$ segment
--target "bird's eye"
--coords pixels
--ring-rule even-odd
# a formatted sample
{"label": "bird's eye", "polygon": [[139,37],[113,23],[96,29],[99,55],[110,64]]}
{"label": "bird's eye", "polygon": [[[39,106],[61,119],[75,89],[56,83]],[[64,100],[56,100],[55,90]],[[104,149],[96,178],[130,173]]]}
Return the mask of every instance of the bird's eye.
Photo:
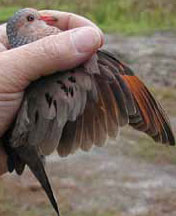
{"label": "bird's eye", "polygon": [[31,22],[35,20],[33,19],[35,19],[33,15],[28,15],[27,17],[27,21]]}

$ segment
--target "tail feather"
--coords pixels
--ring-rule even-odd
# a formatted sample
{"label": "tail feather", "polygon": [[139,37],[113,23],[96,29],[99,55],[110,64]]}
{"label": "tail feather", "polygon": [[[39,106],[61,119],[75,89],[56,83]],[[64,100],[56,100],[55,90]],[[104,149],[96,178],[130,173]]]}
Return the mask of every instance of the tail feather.
{"label": "tail feather", "polygon": [[22,161],[27,164],[34,175],[38,180],[45,191],[50,201],[58,216],[60,216],[60,215],[57,203],[55,197],[54,197],[52,189],[47,176],[42,162],[36,151],[35,147],[31,146],[23,146],[15,149],[16,152],[19,156]]}

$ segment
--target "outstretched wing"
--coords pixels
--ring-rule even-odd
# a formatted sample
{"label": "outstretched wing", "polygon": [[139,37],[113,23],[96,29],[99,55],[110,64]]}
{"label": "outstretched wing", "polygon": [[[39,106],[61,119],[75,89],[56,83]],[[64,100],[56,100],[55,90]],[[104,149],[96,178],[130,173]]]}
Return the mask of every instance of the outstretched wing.
{"label": "outstretched wing", "polygon": [[47,155],[54,151],[56,148],[60,156],[66,156],[80,148],[86,151],[90,149],[93,145],[102,146],[106,141],[108,137],[114,137],[118,134],[119,127],[129,124],[136,129],[144,132],[151,136],[154,140],[162,143],[175,144],[174,138],[169,121],[164,111],[145,86],[133,73],[130,69],[123,64],[112,55],[104,51],[100,51],[85,64],[70,71],[56,74],[39,80],[30,85],[26,92],[23,104],[19,113],[17,119],[12,135],[11,141],[14,147],[24,145],[33,145],[37,146],[39,153]]}
{"label": "outstretched wing", "polygon": [[140,79],[134,75],[134,74],[129,68],[119,61],[111,54],[105,51],[99,53],[100,59],[108,65],[109,69],[113,71],[116,77],[120,76],[124,80],[131,92],[133,96],[137,112],[133,115],[129,115],[129,124],[136,129],[144,132],[151,136],[155,141],[172,145],[174,145],[175,141],[173,133],[171,129],[170,123],[168,118],[164,110],[160,104],[153,96],[151,93]]}

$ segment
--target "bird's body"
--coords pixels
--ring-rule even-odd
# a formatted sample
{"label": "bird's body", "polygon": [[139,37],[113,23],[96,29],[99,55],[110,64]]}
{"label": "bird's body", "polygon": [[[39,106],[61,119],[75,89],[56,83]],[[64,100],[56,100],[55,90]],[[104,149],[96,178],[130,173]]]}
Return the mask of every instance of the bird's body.
{"label": "bird's body", "polygon": [[[101,146],[105,143],[108,137],[116,137],[120,127],[128,124],[136,129],[144,132],[151,136],[155,141],[168,144],[174,145],[175,142],[168,118],[160,105],[154,98],[146,87],[134,74],[129,68],[118,60],[110,53],[100,50],[86,63],[78,67],[68,71],[57,73],[48,77],[42,78],[32,83],[27,89],[25,93],[23,102],[13,127],[5,136],[6,149],[9,154],[13,153],[13,161],[10,159],[10,170],[16,169],[17,173],[22,174],[25,163],[29,166],[44,188],[57,212],[58,212],[57,205],[55,201],[41,161],[40,156],[51,154],[56,149],[59,155],[63,157],[75,152],[77,149],[88,150],[94,145]],[[23,9],[15,15],[16,23],[12,17],[7,26],[7,32],[11,46],[16,47],[33,41],[45,36],[60,32],[54,27],[42,22],[36,10],[30,9]],[[42,25],[43,30],[40,29],[40,36],[35,37],[33,27],[29,27],[33,23],[23,25],[21,29],[15,34],[12,29],[20,18],[29,17],[29,11],[37,21],[37,26]],[[23,33],[24,28],[30,28],[31,31]],[[32,31],[32,37],[28,34]],[[14,35],[20,35],[20,37],[14,37]],[[6,147],[10,147],[10,151]],[[34,22],[34,20],[28,22]]]}

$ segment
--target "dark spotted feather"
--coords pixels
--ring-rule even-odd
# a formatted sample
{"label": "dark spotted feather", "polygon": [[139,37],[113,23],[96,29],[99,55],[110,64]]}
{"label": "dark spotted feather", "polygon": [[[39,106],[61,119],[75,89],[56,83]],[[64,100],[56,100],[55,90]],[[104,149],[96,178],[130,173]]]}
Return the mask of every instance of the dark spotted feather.
{"label": "dark spotted feather", "polygon": [[104,51],[98,51],[97,55],[93,56],[87,63],[73,70],[61,73],[57,73],[49,77],[40,79],[29,86],[24,97],[24,101],[19,114],[13,131],[11,140],[13,147],[17,147],[28,144],[36,146],[40,155],[47,155],[52,153],[56,148],[60,156],[66,156],[80,148],[87,152],[93,145],[102,146],[106,141],[108,137],[116,137],[120,126],[128,124],[138,130],[145,132],[157,142],[166,143],[173,145],[175,142],[168,118],[161,106],[154,98],[146,87],[134,74],[131,70],[112,55]]}

